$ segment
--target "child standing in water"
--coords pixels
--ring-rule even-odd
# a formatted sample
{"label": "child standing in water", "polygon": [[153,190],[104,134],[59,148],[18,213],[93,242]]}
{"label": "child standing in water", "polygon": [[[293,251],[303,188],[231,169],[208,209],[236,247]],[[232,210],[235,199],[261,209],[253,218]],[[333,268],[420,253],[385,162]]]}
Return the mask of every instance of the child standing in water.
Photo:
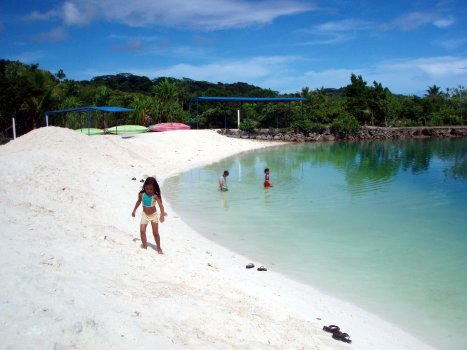
{"label": "child standing in water", "polygon": [[228,191],[227,182],[227,176],[229,175],[229,171],[225,170],[219,180],[219,187],[220,191]]}
{"label": "child standing in water", "polygon": [[148,222],[151,222],[152,229],[157,247],[157,252],[162,255],[163,253],[160,242],[160,236],[158,230],[158,223],[157,210],[155,204],[157,203],[160,209],[160,223],[164,222],[164,209],[161,198],[161,193],[159,185],[154,177],[148,177],[144,183],[142,189],[139,193],[134,209],[132,213],[132,217],[135,217],[136,210],[142,201],[143,210],[140,225],[140,232],[142,244],[142,248],[147,249],[147,245],[146,230]]}
{"label": "child standing in water", "polygon": [[272,186],[269,181],[269,172],[270,172],[269,168],[267,168],[264,170],[265,176],[264,187],[266,188],[271,187],[272,187]]}

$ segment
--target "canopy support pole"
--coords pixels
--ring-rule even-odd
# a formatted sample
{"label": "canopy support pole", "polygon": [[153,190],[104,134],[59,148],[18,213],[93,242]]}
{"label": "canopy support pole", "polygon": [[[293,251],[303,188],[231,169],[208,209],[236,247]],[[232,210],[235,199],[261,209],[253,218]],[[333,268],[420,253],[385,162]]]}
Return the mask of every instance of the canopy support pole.
{"label": "canopy support pole", "polygon": [[91,121],[91,114],[90,110],[87,111],[88,121],[88,135],[90,135]]}
{"label": "canopy support pole", "polygon": [[224,129],[227,129],[227,117],[226,106],[224,103]]}
{"label": "canopy support pole", "polygon": [[303,103],[304,102],[300,101],[301,108],[301,112],[302,122],[304,120],[303,109]]}
{"label": "canopy support pole", "polygon": [[196,129],[198,129],[199,114],[198,113],[198,99],[196,99]]}
{"label": "canopy support pole", "polygon": [[190,101],[188,105],[188,119],[189,117],[188,122],[191,127],[192,126],[191,117],[191,102],[193,101]]}
{"label": "canopy support pole", "polygon": [[15,123],[15,119],[13,116],[12,121],[13,138],[15,140],[16,138],[16,130]]}

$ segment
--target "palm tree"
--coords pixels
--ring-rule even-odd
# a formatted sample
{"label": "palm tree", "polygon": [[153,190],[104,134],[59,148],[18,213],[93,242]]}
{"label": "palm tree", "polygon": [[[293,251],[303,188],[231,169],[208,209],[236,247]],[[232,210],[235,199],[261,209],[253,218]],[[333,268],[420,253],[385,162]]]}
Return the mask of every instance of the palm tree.
{"label": "palm tree", "polygon": [[[60,113],[53,115],[55,119],[62,118],[63,126],[74,129],[82,126],[82,117],[81,113],[73,112],[69,112],[67,113]],[[83,105],[82,101],[76,96],[67,96],[59,105],[60,109],[64,109],[80,107]],[[59,124],[53,124],[56,125],[61,125]]]}
{"label": "palm tree", "polygon": [[165,78],[158,83],[154,88],[155,96],[161,105],[161,113],[160,118],[162,122],[166,122],[175,118],[180,114],[181,108],[177,100],[178,95],[176,85],[172,82]]}
{"label": "palm tree", "polygon": [[[424,111],[428,119],[430,119],[435,116],[436,113],[440,112],[444,102],[444,95],[441,91],[440,87],[435,85],[428,87],[425,96],[426,98],[424,102]],[[426,123],[424,121],[424,126]]]}
{"label": "palm tree", "polygon": [[30,77],[30,81],[33,91],[33,95],[28,99],[27,103],[33,112],[32,121],[32,128],[35,129],[40,123],[40,119],[43,114],[48,108],[52,106],[53,100],[53,91],[55,84],[53,81],[49,72],[42,70],[33,70],[32,74]]}
{"label": "palm tree", "polygon": [[101,86],[98,90],[94,96],[94,102],[96,106],[106,106],[111,96],[111,91],[105,86]]}
{"label": "palm tree", "polygon": [[436,99],[442,96],[441,88],[435,85],[429,87],[427,88],[425,96],[428,97],[430,99]]}
{"label": "palm tree", "polygon": [[149,112],[150,106],[150,102],[148,98],[147,97],[139,96],[134,96],[130,106],[134,111],[133,110],[133,115],[134,121],[136,124],[143,125],[145,124],[145,115]]}

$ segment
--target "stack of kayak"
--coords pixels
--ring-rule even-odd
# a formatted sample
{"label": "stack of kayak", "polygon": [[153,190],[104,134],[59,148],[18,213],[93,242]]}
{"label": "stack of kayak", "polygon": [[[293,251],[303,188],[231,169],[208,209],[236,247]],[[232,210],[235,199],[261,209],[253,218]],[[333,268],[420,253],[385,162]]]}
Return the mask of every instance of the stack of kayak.
{"label": "stack of kayak", "polygon": [[149,131],[160,132],[168,131],[181,130],[189,130],[191,126],[181,123],[158,123],[160,124],[153,125],[149,127]]}
{"label": "stack of kayak", "polygon": [[94,128],[81,128],[75,130],[84,134],[91,135],[101,135],[105,133],[106,132],[102,129]]}
{"label": "stack of kayak", "polygon": [[107,134],[108,133],[115,134],[128,134],[143,133],[148,131],[148,128],[144,126],[138,125],[121,125],[119,126],[115,126],[111,128],[106,129]]}
{"label": "stack of kayak", "polygon": [[159,132],[179,130],[189,130],[191,126],[181,123],[160,123],[147,127],[139,125],[124,125],[116,126],[109,128],[105,129],[89,128],[84,128],[76,129],[76,131],[89,135],[100,135],[108,133],[113,134],[130,134],[143,133],[148,131]]}
{"label": "stack of kayak", "polygon": [[76,131],[89,135],[101,135],[106,133],[115,134],[128,134],[143,133],[148,131],[148,128],[140,125],[121,125],[119,126],[115,126],[110,128],[104,129],[88,128],[84,128],[76,129]]}

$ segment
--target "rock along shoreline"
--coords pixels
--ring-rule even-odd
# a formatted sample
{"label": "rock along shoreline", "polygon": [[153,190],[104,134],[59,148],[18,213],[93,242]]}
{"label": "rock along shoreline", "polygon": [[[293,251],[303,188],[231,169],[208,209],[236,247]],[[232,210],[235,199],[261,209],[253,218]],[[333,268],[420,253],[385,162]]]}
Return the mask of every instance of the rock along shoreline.
{"label": "rock along shoreline", "polygon": [[218,130],[219,133],[228,137],[236,138],[275,141],[298,142],[344,141],[379,140],[412,139],[437,138],[463,138],[467,137],[467,126],[420,127],[380,127],[364,126],[359,132],[346,134],[333,132],[328,127],[323,133],[313,132],[307,133],[292,131],[288,131],[269,129],[260,129],[254,132],[248,132],[237,129],[224,129]]}

